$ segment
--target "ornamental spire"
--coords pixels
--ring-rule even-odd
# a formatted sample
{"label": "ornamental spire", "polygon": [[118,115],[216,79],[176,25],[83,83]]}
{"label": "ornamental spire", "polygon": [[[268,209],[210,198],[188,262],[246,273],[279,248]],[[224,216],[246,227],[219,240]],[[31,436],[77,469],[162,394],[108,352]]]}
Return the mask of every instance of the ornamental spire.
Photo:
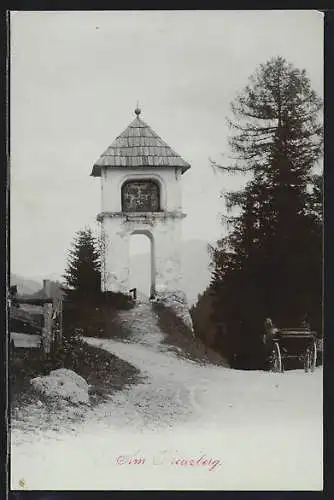
{"label": "ornamental spire", "polygon": [[137,117],[138,119],[141,112],[141,109],[139,107],[139,101],[137,101],[137,105],[135,111],[136,116],[137,114]]}

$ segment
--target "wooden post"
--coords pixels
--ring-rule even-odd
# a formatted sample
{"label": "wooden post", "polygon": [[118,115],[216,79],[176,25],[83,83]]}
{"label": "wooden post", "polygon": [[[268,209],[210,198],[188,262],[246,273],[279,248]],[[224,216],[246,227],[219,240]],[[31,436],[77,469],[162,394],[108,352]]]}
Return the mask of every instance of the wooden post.
{"label": "wooden post", "polygon": [[43,307],[44,317],[44,323],[42,331],[42,344],[44,352],[47,356],[50,352],[52,339],[52,303],[45,303]]}
{"label": "wooden post", "polygon": [[[52,340],[52,310],[53,308],[52,303],[46,303],[43,305],[44,321],[42,332],[42,347],[45,354],[47,355],[50,353]],[[45,298],[50,298],[51,294],[50,280],[43,280],[43,289]]]}
{"label": "wooden post", "polygon": [[55,332],[54,336],[54,340],[56,344],[60,345],[62,342],[63,317],[63,302],[61,297],[60,297],[53,300],[53,314],[54,322],[53,327]]}
{"label": "wooden post", "polygon": [[63,332],[63,300],[61,297],[59,300],[59,343],[62,344]]}

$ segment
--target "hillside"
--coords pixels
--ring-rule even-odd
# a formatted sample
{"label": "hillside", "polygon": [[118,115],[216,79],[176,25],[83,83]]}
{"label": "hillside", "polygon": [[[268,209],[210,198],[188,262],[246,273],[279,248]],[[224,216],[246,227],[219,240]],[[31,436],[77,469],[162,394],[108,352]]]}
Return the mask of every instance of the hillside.
{"label": "hillside", "polygon": [[207,247],[207,242],[200,240],[193,240],[183,243],[182,254],[183,276],[184,290],[187,296],[190,305],[197,301],[197,296],[205,290],[209,282],[211,274],[209,267],[210,259]]}
{"label": "hillside", "polygon": [[106,374],[112,374],[109,382],[114,383],[114,364],[109,365],[108,353],[127,363],[119,368],[140,377],[137,384],[124,385],[123,380],[121,390],[107,392],[101,404],[71,405],[67,404],[47,413],[45,401],[40,400],[29,405],[20,421],[11,419],[11,489],[16,490],[21,487],[23,477],[28,488],[38,490],[121,490],[129,486],[135,490],[179,490],[183,488],[197,490],[321,490],[323,486],[323,453],[322,370],[319,366],[313,373],[305,374],[303,370],[290,370],[284,373],[234,370],[185,355],[186,346],[174,345],[175,336],[163,331],[155,310],[146,304],[138,304],[136,308],[120,313],[121,318],[131,333],[124,339],[87,337],[83,339],[90,347],[99,352],[98,362],[93,351],[90,366],[85,360],[86,372],[94,383],[102,367],[102,388]]}
{"label": "hillside", "polygon": [[[65,294],[66,293],[61,290],[61,285],[59,281],[50,281],[50,293],[51,297],[56,298],[64,296]],[[42,287],[41,289],[36,292],[31,296],[34,298],[44,298],[44,291]]]}
{"label": "hillside", "polygon": [[10,275],[10,285],[17,285],[18,294],[21,295],[30,295],[35,293],[39,291],[42,287],[42,282],[40,282],[30,279],[28,279],[22,276],[12,273]]}
{"label": "hillside", "polygon": [[[33,298],[43,298],[44,296],[43,285],[42,281],[40,282],[14,274],[11,274],[10,281],[10,285],[17,285],[18,291],[18,295],[23,296],[30,296]],[[61,291],[61,285],[59,281],[50,281],[50,289],[52,297],[59,297],[65,294]]]}

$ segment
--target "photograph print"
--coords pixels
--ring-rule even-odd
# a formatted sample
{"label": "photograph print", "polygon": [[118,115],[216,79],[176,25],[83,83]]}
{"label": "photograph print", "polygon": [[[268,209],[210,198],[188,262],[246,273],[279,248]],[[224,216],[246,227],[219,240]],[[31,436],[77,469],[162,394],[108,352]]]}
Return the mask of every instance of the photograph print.
{"label": "photograph print", "polygon": [[317,10],[190,11],[11,11],[9,16],[10,38],[10,263],[7,295],[9,360],[8,364],[10,489],[17,495],[24,491],[169,490],[323,490],[323,481],[323,97],[323,38],[324,14]]}

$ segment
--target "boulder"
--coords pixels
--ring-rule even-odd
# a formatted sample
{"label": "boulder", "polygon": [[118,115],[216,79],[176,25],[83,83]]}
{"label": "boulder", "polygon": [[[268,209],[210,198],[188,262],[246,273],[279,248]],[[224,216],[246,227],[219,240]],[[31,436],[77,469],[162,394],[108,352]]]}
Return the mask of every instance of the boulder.
{"label": "boulder", "polygon": [[31,384],[33,388],[38,394],[50,399],[57,400],[65,400],[75,404],[89,404],[89,396],[88,392],[89,386],[83,378],[71,370],[65,369],[53,370],[49,375],[37,377],[31,380]]}
{"label": "boulder", "polygon": [[80,388],[87,392],[88,392],[89,386],[89,385],[83,377],[79,375],[75,372],[69,369],[63,368],[59,368],[61,369],[54,370],[50,372],[50,376],[57,377],[61,378],[64,382],[69,380],[71,381]]}

